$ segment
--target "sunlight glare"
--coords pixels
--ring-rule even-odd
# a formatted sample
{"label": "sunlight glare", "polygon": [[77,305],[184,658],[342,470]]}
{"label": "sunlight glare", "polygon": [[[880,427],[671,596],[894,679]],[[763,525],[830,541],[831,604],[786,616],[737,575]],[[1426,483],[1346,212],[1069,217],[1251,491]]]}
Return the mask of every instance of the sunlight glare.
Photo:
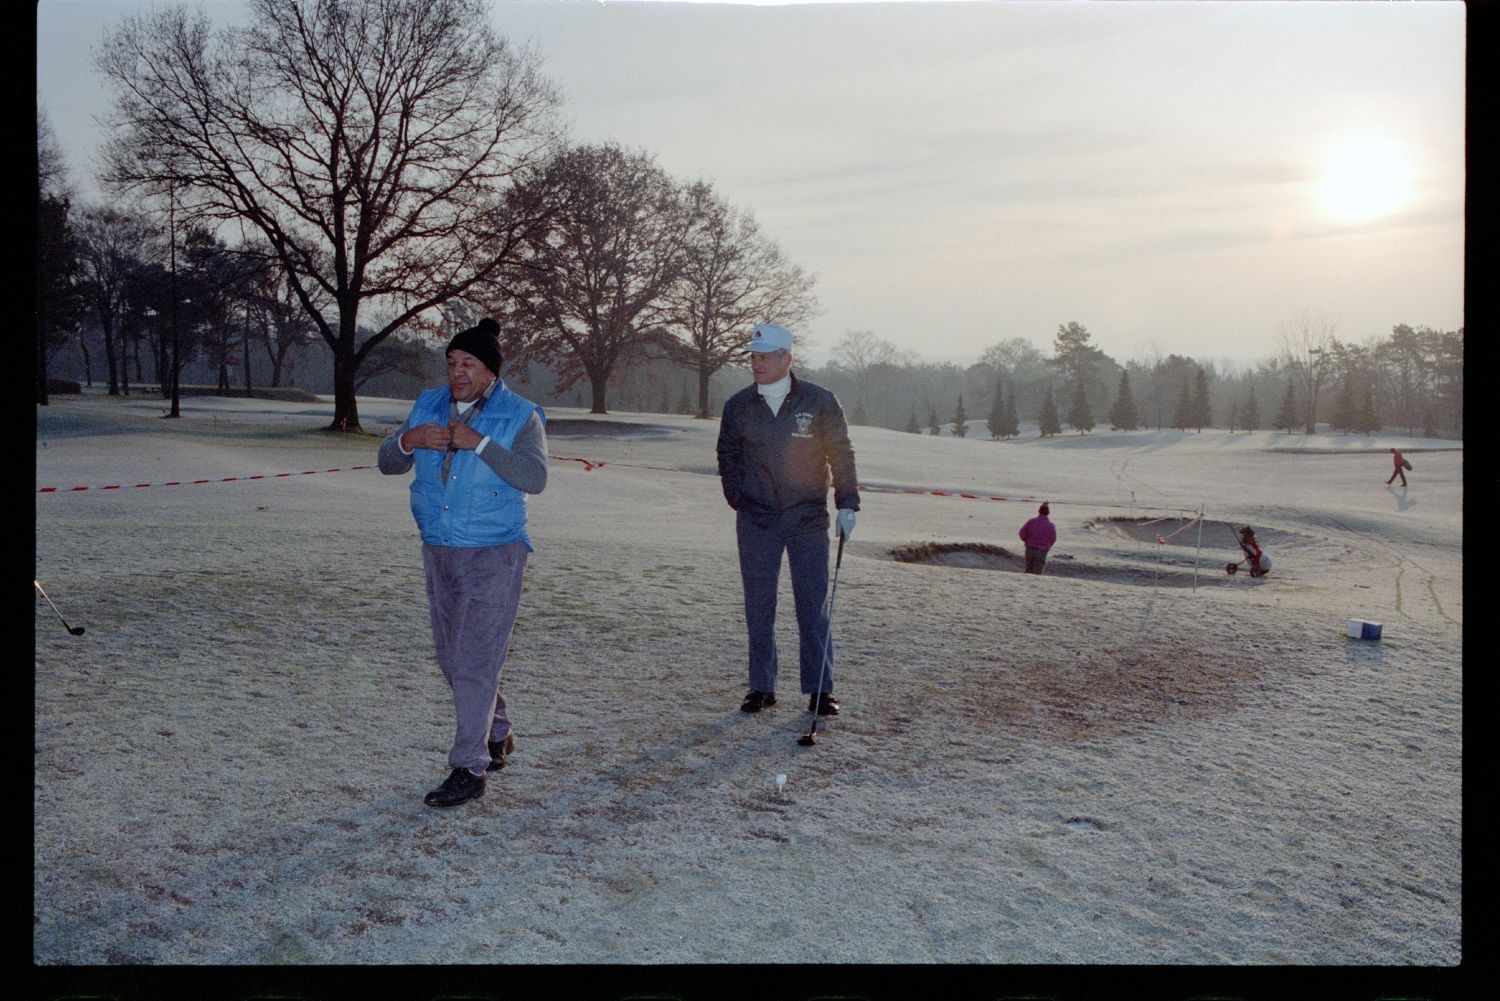
{"label": "sunlight glare", "polygon": [[1333,148],[1325,158],[1319,198],[1326,212],[1338,220],[1350,223],[1367,222],[1396,211],[1410,199],[1413,171],[1410,162],[1396,143],[1384,136],[1359,136],[1345,139]]}

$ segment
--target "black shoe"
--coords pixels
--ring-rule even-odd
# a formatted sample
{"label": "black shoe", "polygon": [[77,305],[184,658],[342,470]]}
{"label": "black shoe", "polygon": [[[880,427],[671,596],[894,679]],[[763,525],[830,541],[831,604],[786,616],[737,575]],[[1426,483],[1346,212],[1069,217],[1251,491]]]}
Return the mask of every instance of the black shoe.
{"label": "black shoe", "polygon": [[767,692],[751,689],[740,708],[742,712],[750,713],[757,712],[764,708],[775,706],[776,700],[774,692]]}
{"label": "black shoe", "polygon": [[815,712],[820,716],[831,716],[840,714],[840,708],[833,694],[825,691],[821,696],[821,705],[819,693],[809,694],[808,712]]}
{"label": "black shoe", "polygon": [[475,776],[466,769],[456,767],[438,788],[428,793],[423,799],[426,804],[437,807],[447,807],[454,806],[483,795],[486,784],[485,775]]}
{"label": "black shoe", "polygon": [[492,759],[485,771],[494,771],[505,767],[507,758],[514,750],[515,742],[513,733],[508,733],[504,741],[488,741],[488,749]]}

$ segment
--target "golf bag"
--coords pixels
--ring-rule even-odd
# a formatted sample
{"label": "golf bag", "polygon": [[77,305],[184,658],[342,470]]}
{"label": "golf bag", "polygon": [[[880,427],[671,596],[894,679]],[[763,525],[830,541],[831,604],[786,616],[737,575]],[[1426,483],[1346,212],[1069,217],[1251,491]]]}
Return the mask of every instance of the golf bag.
{"label": "golf bag", "polygon": [[1232,575],[1236,573],[1242,563],[1248,562],[1250,576],[1255,577],[1263,576],[1270,571],[1271,560],[1261,549],[1251,526],[1244,526],[1238,534],[1236,539],[1245,555],[1241,560],[1227,564],[1226,572]]}

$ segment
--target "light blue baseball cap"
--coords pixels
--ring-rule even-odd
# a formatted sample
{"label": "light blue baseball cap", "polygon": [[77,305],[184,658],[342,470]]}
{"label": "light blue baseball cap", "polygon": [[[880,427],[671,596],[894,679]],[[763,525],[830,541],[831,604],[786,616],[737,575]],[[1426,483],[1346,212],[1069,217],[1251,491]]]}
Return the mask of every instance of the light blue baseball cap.
{"label": "light blue baseball cap", "polygon": [[757,324],[752,333],[749,351],[754,352],[769,352],[781,350],[790,351],[792,347],[792,336],[790,331],[782,326],[770,323]]}

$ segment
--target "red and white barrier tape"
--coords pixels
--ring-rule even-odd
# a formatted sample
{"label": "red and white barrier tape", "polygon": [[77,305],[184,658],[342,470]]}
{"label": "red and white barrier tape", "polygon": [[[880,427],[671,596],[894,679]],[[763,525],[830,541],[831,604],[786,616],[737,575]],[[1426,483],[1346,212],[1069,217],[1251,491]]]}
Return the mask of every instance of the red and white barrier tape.
{"label": "red and white barrier tape", "polygon": [[47,487],[39,487],[37,493],[48,493],[77,492],[95,490],[101,491],[155,487],[194,485],[254,480],[262,480],[347,471],[365,470],[377,467],[361,465],[357,466],[272,474],[262,474],[182,481],[165,481],[158,483],[111,484],[99,486]]}
{"label": "red and white barrier tape", "polygon": [[549,458],[560,461],[577,462],[583,464],[585,472],[590,472],[605,465],[604,461],[590,460],[581,458],[552,455]]}
{"label": "red and white barrier tape", "polygon": [[[368,470],[379,467],[365,465],[317,470],[308,470],[297,473],[289,472],[154,483],[112,484],[99,486],[39,487],[37,493],[69,493],[95,490],[104,491],[275,479],[335,472]],[[860,483],[858,489],[863,492],[945,497],[1011,503],[1038,503],[1036,498],[1017,498],[952,491],[911,488],[881,487]],[[680,472],[666,467],[638,466],[627,463],[612,463],[575,457],[551,455],[552,460],[581,463],[586,473],[609,465]],[[1047,501],[1051,505],[1099,507],[1122,509],[1185,511],[1187,509],[1157,508],[1133,503],[1129,505],[1117,504],[1059,501]],[[1189,521],[1179,532],[1191,526]]]}

